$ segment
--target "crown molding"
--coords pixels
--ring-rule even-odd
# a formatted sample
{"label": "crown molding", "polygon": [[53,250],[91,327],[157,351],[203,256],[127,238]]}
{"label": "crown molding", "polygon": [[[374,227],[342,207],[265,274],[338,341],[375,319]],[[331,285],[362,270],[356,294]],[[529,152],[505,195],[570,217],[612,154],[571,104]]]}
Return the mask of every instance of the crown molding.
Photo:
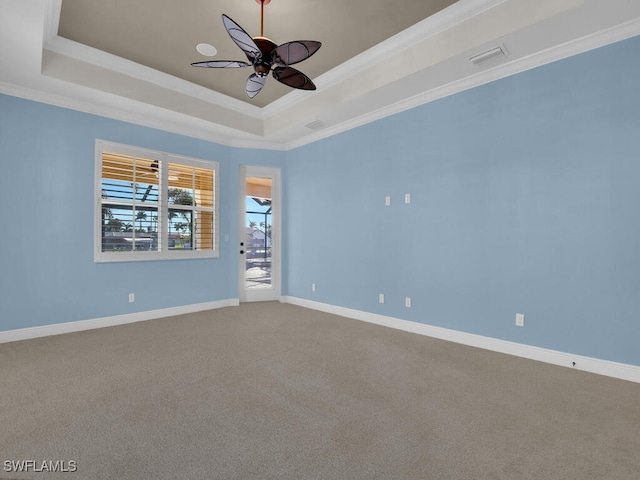
{"label": "crown molding", "polygon": [[129,77],[151,83],[167,89],[181,93],[221,107],[226,108],[241,114],[262,120],[263,116],[262,109],[258,107],[171,75],[94,48],[62,37],[57,36],[45,42],[43,48],[48,51],[75,59],[85,63],[107,69]]}
{"label": "crown molding", "polygon": [[338,124],[327,127],[285,145],[285,150],[291,150],[375,121],[425,104],[458,93],[513,75],[550,63],[630,38],[640,34],[640,18],[624,23],[536,53],[480,72],[402,100],[391,105],[367,113]]}
{"label": "crown molding", "polygon": [[[326,90],[337,85],[369,68],[372,64],[381,63],[402,51],[418,43],[436,35],[490,9],[510,0],[459,0],[458,2],[417,23],[345,62],[313,80],[319,90]],[[309,98],[308,93],[295,90],[262,108],[265,120],[282,113]]]}
{"label": "crown molding", "polygon": [[[320,130],[304,132],[290,142],[286,135],[269,137],[232,128],[227,126],[113,94],[92,89],[88,87],[69,84],[51,77],[44,76],[37,81],[18,85],[0,82],[0,92],[19,97],[162,130],[233,147],[272,150],[290,150],[456,93],[568,57],[640,34],[640,17],[612,27],[602,30],[528,56],[514,59],[478,72],[477,70],[465,77],[436,87],[377,109],[328,126]],[[62,0],[45,0],[45,6],[42,45],[46,48],[73,54],[95,65],[97,53],[107,62],[114,62],[120,67],[120,62],[131,63],[129,74],[133,77],[175,90],[190,85],[180,92],[193,96],[202,95],[215,103],[219,94],[168,75],[160,74],[156,71],[56,36]],[[460,0],[451,11],[444,10],[433,19],[427,19],[355,58],[355,66],[343,64],[320,78],[327,86],[336,80],[341,68],[350,75],[356,75],[374,56],[377,60],[387,52],[396,52],[416,39],[436,34],[438,28],[445,29],[458,22],[501,4],[509,0],[488,0],[479,2],[472,0]],[[244,112],[251,118],[267,125],[273,115],[281,109],[283,113],[302,100],[295,98],[300,92],[295,91],[262,109],[228,97],[232,102],[226,104],[231,109],[250,107]],[[198,91],[190,90],[192,84]],[[175,81],[182,84],[176,88]],[[401,79],[394,86],[400,85]]]}
{"label": "crown molding", "polygon": [[151,83],[234,111],[238,113],[262,120],[263,113],[261,108],[171,75],[86,45],[58,36],[58,28],[61,11],[61,0],[48,0],[46,5],[43,44],[43,49],[78,60],[85,63],[108,69],[133,78]]}
{"label": "crown molding", "polygon": [[[109,106],[54,93],[3,82],[0,82],[0,93],[41,103],[134,124],[211,142],[230,147],[280,151],[284,149],[281,142],[274,142],[242,132],[217,124],[143,103],[105,93],[106,98],[112,98],[111,102],[104,102],[118,107]],[[128,108],[122,108],[123,101]]]}
{"label": "crown molding", "polygon": [[[309,98],[309,93],[295,90],[266,106],[261,108],[179,78],[62,37],[57,35],[62,5],[62,0],[46,0],[43,45],[44,49],[113,71],[203,100],[254,118],[266,120],[287,110]],[[375,63],[382,62],[419,41],[424,40],[510,0],[459,0],[458,2],[428,18],[423,20],[315,79],[314,83],[321,89],[328,89],[361,72]]]}

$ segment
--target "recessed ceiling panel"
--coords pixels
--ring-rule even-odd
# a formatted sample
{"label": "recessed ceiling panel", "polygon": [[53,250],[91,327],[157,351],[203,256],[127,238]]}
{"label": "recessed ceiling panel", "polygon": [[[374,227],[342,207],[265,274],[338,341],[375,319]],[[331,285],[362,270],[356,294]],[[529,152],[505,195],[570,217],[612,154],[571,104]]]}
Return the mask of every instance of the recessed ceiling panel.
{"label": "recessed ceiling panel", "polygon": [[[75,41],[180,78],[257,106],[262,107],[290,92],[290,88],[276,81],[267,82],[263,89],[252,99],[248,99],[245,89],[247,79],[253,72],[252,68],[212,69],[190,67],[191,62],[211,60],[237,60],[246,61],[246,57],[227,34],[221,18],[224,12],[254,37],[260,35],[260,5],[254,0],[189,0],[185,1],[165,0],[63,0],[58,33],[62,37]],[[313,79],[411,26],[456,2],[452,0],[273,0],[264,10],[264,35],[279,44],[297,40],[319,40],[323,46],[317,53],[300,64],[300,70]],[[207,42],[217,48],[217,54],[212,58],[196,52],[196,45]]]}

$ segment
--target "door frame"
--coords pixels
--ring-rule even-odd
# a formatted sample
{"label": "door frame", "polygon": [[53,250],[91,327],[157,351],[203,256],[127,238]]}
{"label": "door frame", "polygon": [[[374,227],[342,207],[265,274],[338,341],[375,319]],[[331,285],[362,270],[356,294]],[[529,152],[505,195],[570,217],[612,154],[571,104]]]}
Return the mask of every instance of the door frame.
{"label": "door frame", "polygon": [[[269,167],[245,165],[239,165],[239,218],[238,263],[238,289],[240,302],[273,301],[280,300],[281,292],[281,210],[281,169],[277,167]],[[245,289],[245,276],[246,266],[245,255],[240,253],[243,248],[239,244],[244,241],[246,224],[246,177],[257,177],[268,178],[272,179],[271,246],[271,288],[251,290]]]}

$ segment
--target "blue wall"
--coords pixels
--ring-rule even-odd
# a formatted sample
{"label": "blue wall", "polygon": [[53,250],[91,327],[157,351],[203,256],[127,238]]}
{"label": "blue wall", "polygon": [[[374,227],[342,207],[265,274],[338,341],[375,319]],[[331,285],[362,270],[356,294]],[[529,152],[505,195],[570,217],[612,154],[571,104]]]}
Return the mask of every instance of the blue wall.
{"label": "blue wall", "polygon": [[[285,276],[288,295],[531,345],[640,366],[640,36],[488,84],[288,152],[285,182],[288,209],[284,222],[288,244]],[[515,312],[525,313],[525,328],[515,327]],[[404,308],[404,296],[412,297],[412,308]],[[392,206],[384,207],[384,196],[392,196]],[[411,204],[403,204],[404,193],[411,193]],[[378,304],[378,293],[385,293],[386,304]]]}
{"label": "blue wall", "polygon": [[[0,331],[72,321],[228,299],[237,298],[238,186],[238,166],[243,163],[282,166],[285,154],[278,152],[228,148],[217,144],[7,96],[0,95],[0,193],[3,207],[0,228]],[[97,138],[220,162],[220,257],[216,259],[98,264],[93,261],[94,229],[94,196],[95,142]],[[128,303],[128,292],[135,292],[136,303]]]}
{"label": "blue wall", "polygon": [[[227,299],[237,297],[238,167],[241,163],[283,167],[284,203],[283,294],[542,347],[640,366],[640,222],[638,218],[640,165],[640,38],[634,38],[443,99],[286,153],[234,148],[7,96],[0,95],[0,188],[3,210],[0,226],[0,331]],[[93,262],[94,144],[96,138],[218,161],[221,166],[220,259],[99,264]],[[526,327],[514,327],[515,312],[526,314]],[[404,308],[404,296],[412,296],[412,309]],[[128,304],[127,293],[136,292],[136,303]],[[403,194],[411,193],[411,204],[403,204]],[[392,206],[384,207],[384,196],[392,196]],[[378,293],[386,294],[386,304],[378,304]]]}

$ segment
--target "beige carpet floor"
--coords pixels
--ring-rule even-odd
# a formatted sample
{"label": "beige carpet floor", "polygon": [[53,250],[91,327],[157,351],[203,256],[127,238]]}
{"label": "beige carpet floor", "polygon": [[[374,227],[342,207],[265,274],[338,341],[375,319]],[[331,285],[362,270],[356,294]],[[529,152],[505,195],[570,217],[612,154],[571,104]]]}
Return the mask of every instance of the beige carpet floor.
{"label": "beige carpet floor", "polygon": [[[640,385],[464,346],[279,303],[259,303],[139,323],[0,345],[0,478],[57,479],[297,479],[401,479],[454,480],[489,479],[636,480],[640,478]],[[75,462],[76,473],[7,472],[7,463],[21,460]]]}

